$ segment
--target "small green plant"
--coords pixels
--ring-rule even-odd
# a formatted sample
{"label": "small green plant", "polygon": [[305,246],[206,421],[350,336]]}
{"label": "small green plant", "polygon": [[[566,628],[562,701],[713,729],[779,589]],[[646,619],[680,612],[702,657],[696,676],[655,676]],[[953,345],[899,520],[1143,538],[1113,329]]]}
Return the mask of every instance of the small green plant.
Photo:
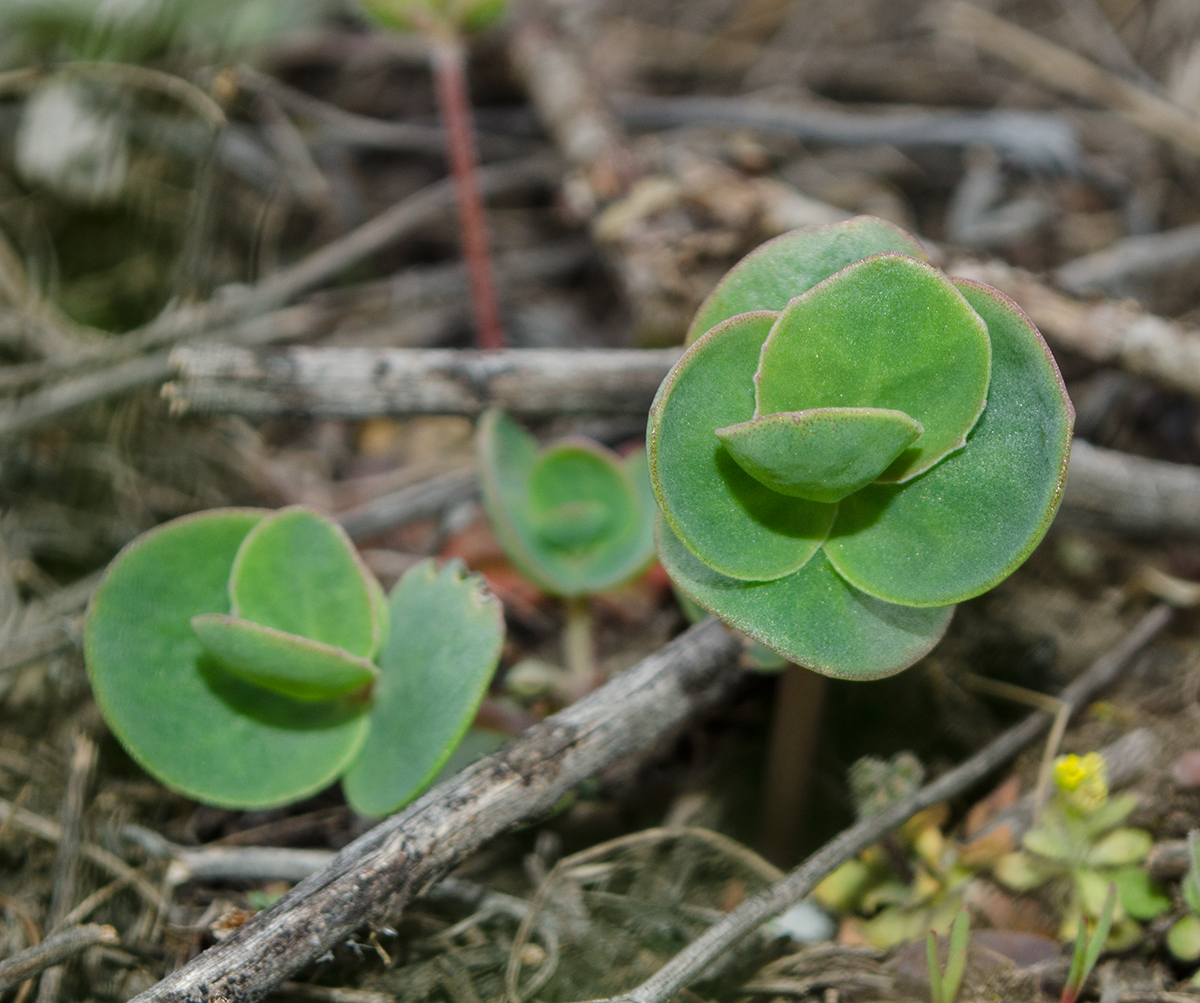
{"label": "small green plant", "polygon": [[90,605],[85,632],[85,659],[94,694],[109,727],[135,760],[164,784],[200,801],[233,808],[256,808],[292,802],[341,779],[349,804],[364,815],[383,816],[412,798],[436,775],[471,723],[498,662],[503,634],[502,610],[478,579],[453,562],[439,569],[429,560],[409,570],[386,598],[339,526],[310,509],[296,507],[279,510],[220,509],[185,517],[151,530],[125,548],[111,564]]}
{"label": "small green plant", "polygon": [[[1169,951],[1178,960],[1189,963],[1200,961],[1200,830],[1191,830],[1188,834],[1189,868],[1180,886],[1181,897],[1186,908],[1185,914],[1173,923],[1167,934],[1166,943]],[[1200,969],[1192,978],[1192,985],[1200,985]]]}
{"label": "small green plant", "polygon": [[476,449],[484,505],[498,539],[515,566],[542,590],[567,600],[566,662],[572,687],[585,690],[593,684],[592,646],[588,595],[621,585],[649,566],[654,557],[653,522],[655,506],[642,449],[623,459],[594,441],[569,437],[539,449],[536,440],[501,412],[493,409],[482,416],[477,430]]}
{"label": "small green plant", "polygon": [[1060,1003],[1075,1003],[1106,945],[1110,935],[1117,903],[1118,891],[1116,884],[1109,884],[1102,908],[1089,938],[1086,922],[1079,923],[1072,960],[1060,999]]}
{"label": "small green plant", "polygon": [[488,28],[504,14],[507,0],[359,0],[370,19],[390,30],[418,33],[428,41],[441,121],[446,135],[447,152],[457,196],[463,255],[468,277],[478,347],[486,350],[504,348],[505,339],[488,240],[486,212],[478,180],[478,164],[468,86],[465,35]]}
{"label": "small green plant", "polygon": [[937,934],[931,929],[926,935],[926,952],[931,992],[931,1003],[955,1003],[964,975],[968,951],[969,931],[969,913],[964,907],[957,914],[951,927],[946,967],[944,973],[939,970]]}
{"label": "small green plant", "polygon": [[881,220],[861,216],[844,224],[798,231],[766,243],[733,268],[701,307],[691,329],[691,345],[663,383],[651,412],[648,434],[650,474],[664,518],[657,533],[660,559],[671,578],[701,606],[791,661],[830,675],[863,679],[893,674],[925,655],[944,633],[956,603],[986,591],[1018,567],[1045,533],[1061,499],[1074,414],[1053,359],[1035,328],[1013,302],[991,287],[943,276],[928,265],[915,239]]}
{"label": "small green plant", "polygon": [[1152,836],[1144,830],[1120,826],[1137,804],[1136,795],[1109,796],[1106,761],[1098,752],[1058,757],[1055,763],[1055,795],[1038,825],[1023,836],[1021,849],[998,860],[994,876],[1011,889],[1023,892],[1046,886],[1058,895],[1063,917],[1059,935],[1066,941],[1075,938],[1085,919],[1099,920],[1104,916],[1110,884],[1118,890],[1108,925],[1114,924],[1112,948],[1133,942],[1141,933],[1138,922],[1153,919],[1170,908],[1170,900],[1156,887],[1141,864],[1153,844]]}
{"label": "small green plant", "polygon": [[[812,895],[818,902],[839,912],[862,917],[860,932],[872,946],[886,950],[919,939],[924,931],[947,932],[962,906],[962,892],[973,871],[960,863],[956,845],[943,834],[949,811],[944,803],[919,812],[882,841],[839,867],[819,884]],[[921,787],[925,771],[917,758],[909,752],[900,752],[890,760],[867,756],[852,764],[849,774],[851,793],[859,819],[871,816]]]}

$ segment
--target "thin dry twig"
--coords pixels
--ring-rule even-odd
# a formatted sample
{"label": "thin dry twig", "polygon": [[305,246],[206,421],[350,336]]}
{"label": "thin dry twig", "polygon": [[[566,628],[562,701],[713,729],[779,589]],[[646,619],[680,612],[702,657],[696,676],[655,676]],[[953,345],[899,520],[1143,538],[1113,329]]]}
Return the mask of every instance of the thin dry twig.
{"label": "thin dry twig", "polygon": [[[974,756],[926,786],[842,832],[775,885],[746,901],[690,944],[648,980],[630,992],[615,998],[618,1003],[665,1003],[682,987],[697,978],[730,947],[811,891],[826,874],[877,841],[919,811],[957,795],[1013,757],[1050,726],[1051,716],[1039,711],[1002,734]],[[1145,614],[1114,649],[1097,659],[1088,670],[1065,689],[1059,697],[1076,709],[1112,682],[1131,658],[1163,630],[1172,617],[1172,609],[1161,603]]]}
{"label": "thin dry twig", "polygon": [[345,848],[329,867],[300,884],[273,907],[136,999],[141,1003],[211,1000],[221,994],[231,1002],[257,999],[372,918],[398,910],[438,880],[452,866],[491,837],[550,810],[570,790],[617,759],[642,753],[665,735],[718,704],[730,694],[741,676],[735,665],[742,642],[712,618],[695,627],[582,700],[531,729],[504,748],[437,787]]}
{"label": "thin dry twig", "polygon": [[942,22],[947,28],[965,35],[978,49],[1010,62],[1039,81],[1066,92],[1107,107],[1149,133],[1165,139],[1190,154],[1200,155],[1200,119],[1173,103],[1101,68],[1087,59],[972,4],[957,0],[946,6]]}
{"label": "thin dry twig", "polygon": [[119,943],[119,936],[112,926],[91,924],[66,929],[0,962],[0,993],[46,970],[59,965],[87,948],[98,945],[113,945]]}

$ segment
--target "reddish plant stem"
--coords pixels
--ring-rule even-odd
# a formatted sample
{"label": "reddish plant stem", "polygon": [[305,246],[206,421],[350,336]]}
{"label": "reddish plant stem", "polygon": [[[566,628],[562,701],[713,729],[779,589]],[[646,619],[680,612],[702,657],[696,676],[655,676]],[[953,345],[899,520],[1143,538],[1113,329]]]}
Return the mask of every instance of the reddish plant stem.
{"label": "reddish plant stem", "polygon": [[446,136],[447,153],[457,193],[463,255],[468,277],[478,348],[491,350],[505,348],[506,340],[502,324],[488,239],[486,213],[477,178],[478,162],[467,83],[465,49],[458,40],[438,40],[432,50],[432,62],[440,116]]}

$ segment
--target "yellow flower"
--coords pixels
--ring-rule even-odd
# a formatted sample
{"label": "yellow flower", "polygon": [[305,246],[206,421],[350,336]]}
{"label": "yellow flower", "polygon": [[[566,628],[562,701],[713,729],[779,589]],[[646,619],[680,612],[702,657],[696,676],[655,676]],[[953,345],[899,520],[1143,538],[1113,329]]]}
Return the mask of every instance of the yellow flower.
{"label": "yellow flower", "polygon": [[1055,762],[1055,780],[1066,805],[1087,813],[1094,811],[1102,805],[1108,797],[1107,766],[1104,757],[1095,751],[1082,756],[1068,755],[1059,757]]}

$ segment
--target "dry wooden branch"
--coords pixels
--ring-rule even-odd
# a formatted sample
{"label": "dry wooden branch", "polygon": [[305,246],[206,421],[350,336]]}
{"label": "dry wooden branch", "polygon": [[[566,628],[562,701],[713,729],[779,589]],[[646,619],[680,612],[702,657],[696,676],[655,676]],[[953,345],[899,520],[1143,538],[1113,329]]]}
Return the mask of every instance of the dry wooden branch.
{"label": "dry wooden branch", "polygon": [[[68,378],[20,398],[0,410],[0,437],[23,431],[77,407],[162,381],[169,373],[168,353],[138,354],[199,337],[257,318],[334,276],[351,265],[444,213],[453,203],[453,186],[448,180],[436,182],[400,202],[357,229],[327,245],[297,263],[275,273],[237,298],[215,301],[170,312],[140,330],[125,335],[98,348],[78,353],[61,366],[38,364],[38,378],[51,379],[61,375]],[[479,182],[486,194],[549,180],[559,172],[554,159],[542,156],[481,168]],[[82,367],[105,367],[81,376],[70,376]]]}
{"label": "dry wooden branch", "polygon": [[277,415],[360,417],[385,414],[477,414],[494,405],[524,415],[646,413],[661,382],[680,353],[675,349],[648,351],[606,350],[512,350],[484,353],[460,350],[344,349],[292,348],[280,353],[259,353],[246,349],[222,347],[179,347],[172,359],[181,379],[162,388],[175,413],[230,411],[254,417]]}
{"label": "dry wooden branch", "polygon": [[1200,260],[1200,225],[1192,225],[1151,234],[1126,237],[1104,249],[1067,262],[1055,271],[1056,282],[1066,290],[1078,294],[1098,289],[1111,293],[1118,291],[1119,285],[1130,278],[1147,278]]}
{"label": "dry wooden branch", "polygon": [[739,639],[710,618],[582,700],[524,733],[503,749],[437,787],[345,848],[329,867],[300,884],[271,909],[257,916],[233,935],[135,999],[140,1003],[208,1003],[219,998],[235,1003],[257,999],[350,934],[363,923],[400,909],[486,840],[522,822],[542,816],[579,783],[620,758],[641,753],[667,734],[718,704],[738,682]]}
{"label": "dry wooden branch", "polygon": [[1034,169],[1072,171],[1079,167],[1080,153],[1075,128],[1061,117],[1045,113],[1010,110],[968,113],[905,110],[901,113],[875,114],[771,103],[738,98],[688,97],[631,100],[619,106],[623,123],[632,126],[665,128],[702,124],[741,126],[810,141],[852,145],[888,144],[906,148],[923,147],[964,149],[976,145],[988,146],[1007,159]]}
{"label": "dry wooden branch", "polygon": [[[1007,761],[1046,730],[1051,722],[1051,715],[1038,711],[1008,730],[974,756],[915,793],[896,802],[839,834],[776,884],[751,898],[711,927],[643,984],[615,999],[621,1003],[665,1003],[682,987],[699,977],[704,970],[733,945],[811,891],[822,878],[918,812],[961,793]],[[1166,604],[1159,604],[1140,619],[1119,645],[1101,657],[1062,692],[1060,699],[1077,709],[1114,681],[1121,669],[1167,625],[1173,613]]]}
{"label": "dry wooden branch", "polygon": [[1063,502],[1063,516],[1084,525],[1139,536],[1165,535],[1195,538],[1200,535],[1200,467],[1149,459],[1095,446],[1077,438],[1073,444]]}
{"label": "dry wooden branch", "polygon": [[1101,68],[1087,59],[972,4],[957,0],[946,7],[945,26],[964,35],[979,49],[1010,62],[1035,79],[1058,89],[1109,108],[1146,131],[1167,140],[1180,149],[1200,156],[1200,119],[1173,103]]}
{"label": "dry wooden branch", "polygon": [[19,984],[48,968],[58,965],[89,947],[103,944],[111,945],[119,943],[117,931],[110,925],[85,925],[64,930],[29,948],[0,962],[0,992]]}
{"label": "dry wooden branch", "polygon": [[1200,396],[1200,330],[1147,313],[1130,303],[1084,303],[1058,292],[1029,273],[994,259],[985,262],[969,259],[950,260],[946,270],[949,274],[978,280],[999,288],[1022,307],[1054,347],[1065,347],[1095,361],[1115,363],[1177,389]]}
{"label": "dry wooden branch", "polygon": [[473,468],[446,472],[419,483],[399,489],[347,510],[337,513],[335,517],[352,539],[359,540],[368,538],[407,522],[444,512],[455,505],[473,498],[478,494],[478,481]]}

